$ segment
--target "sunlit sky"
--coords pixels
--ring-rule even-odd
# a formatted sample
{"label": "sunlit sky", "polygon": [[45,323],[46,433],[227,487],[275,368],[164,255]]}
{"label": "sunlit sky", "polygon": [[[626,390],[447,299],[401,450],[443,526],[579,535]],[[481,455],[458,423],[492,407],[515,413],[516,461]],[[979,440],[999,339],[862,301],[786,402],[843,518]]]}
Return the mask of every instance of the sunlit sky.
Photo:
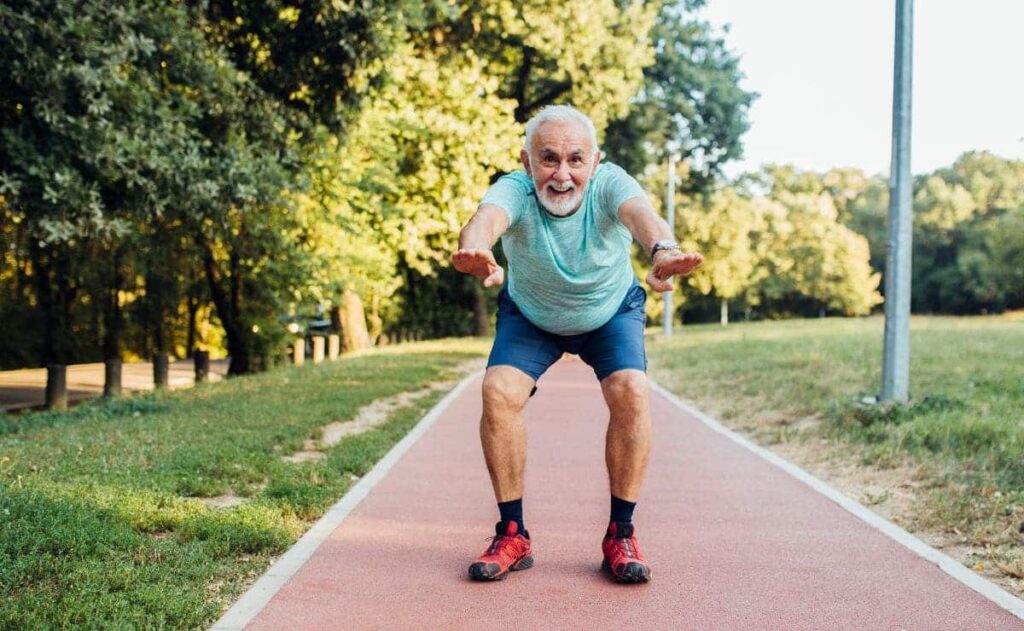
{"label": "sunlit sky", "polygon": [[[893,63],[895,0],[710,0],[700,15],[715,25],[732,24],[725,37],[728,48],[740,56],[745,88],[761,94],[750,111],[751,128],[744,137],[745,159],[726,168],[728,175],[755,169],[762,163],[787,163],[815,171],[848,166],[888,175],[891,147]],[[982,148],[1007,158],[1024,159],[1024,0],[915,0],[914,5],[914,35],[912,172],[921,173],[951,164],[962,151]]]}

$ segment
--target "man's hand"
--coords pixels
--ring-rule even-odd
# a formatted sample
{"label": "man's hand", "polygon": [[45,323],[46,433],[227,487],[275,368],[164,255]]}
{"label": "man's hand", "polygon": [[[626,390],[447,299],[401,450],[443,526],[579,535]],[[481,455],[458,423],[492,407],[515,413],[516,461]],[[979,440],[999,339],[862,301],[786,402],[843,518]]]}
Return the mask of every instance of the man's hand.
{"label": "man's hand", "polygon": [[461,272],[471,274],[483,280],[483,286],[486,288],[503,284],[504,278],[504,269],[497,264],[492,252],[488,249],[471,249],[460,249],[453,254],[452,261],[454,268]]}
{"label": "man's hand", "polygon": [[687,275],[703,263],[703,256],[697,253],[685,253],[678,250],[659,250],[655,256],[652,268],[646,279],[647,282],[652,289],[659,292],[671,291],[673,287],[670,279],[676,275]]}

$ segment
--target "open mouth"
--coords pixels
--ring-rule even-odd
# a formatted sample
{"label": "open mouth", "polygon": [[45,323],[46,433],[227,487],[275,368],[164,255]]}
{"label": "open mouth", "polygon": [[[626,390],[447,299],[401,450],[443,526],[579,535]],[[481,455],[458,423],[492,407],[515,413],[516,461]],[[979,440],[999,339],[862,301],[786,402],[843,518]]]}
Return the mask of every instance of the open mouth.
{"label": "open mouth", "polygon": [[547,188],[548,195],[553,198],[558,199],[571,197],[575,192],[575,187],[571,185],[564,189],[560,189],[550,185]]}

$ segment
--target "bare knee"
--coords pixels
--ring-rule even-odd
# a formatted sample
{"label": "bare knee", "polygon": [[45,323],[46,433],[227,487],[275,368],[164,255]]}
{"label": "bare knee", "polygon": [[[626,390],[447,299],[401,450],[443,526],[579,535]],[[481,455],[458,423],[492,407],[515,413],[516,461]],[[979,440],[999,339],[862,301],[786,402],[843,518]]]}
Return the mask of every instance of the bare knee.
{"label": "bare knee", "polygon": [[526,404],[534,381],[524,373],[508,367],[495,367],[488,370],[484,378],[482,387],[483,403],[485,417],[499,417],[509,414],[518,414]]}
{"label": "bare knee", "polygon": [[646,412],[648,403],[648,384],[646,374],[637,370],[620,370],[606,377],[601,383],[603,392],[613,417],[620,415],[634,416]]}

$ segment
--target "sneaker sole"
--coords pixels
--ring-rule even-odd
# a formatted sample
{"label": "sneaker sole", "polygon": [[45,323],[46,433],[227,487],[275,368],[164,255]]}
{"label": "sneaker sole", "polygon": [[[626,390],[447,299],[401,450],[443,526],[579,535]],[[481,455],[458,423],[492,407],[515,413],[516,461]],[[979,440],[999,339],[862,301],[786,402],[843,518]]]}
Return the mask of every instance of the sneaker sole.
{"label": "sneaker sole", "polygon": [[475,563],[469,567],[469,575],[471,579],[479,581],[498,581],[506,579],[509,571],[519,571],[531,568],[534,564],[534,558],[530,556],[517,562],[511,566],[506,571],[493,575],[487,573],[486,565],[481,563]]}
{"label": "sneaker sole", "polygon": [[651,581],[652,577],[650,569],[637,563],[627,563],[624,571],[620,575],[613,572],[610,564],[607,559],[603,559],[602,564],[602,570],[608,572],[616,582],[633,584],[638,583],[646,583]]}

